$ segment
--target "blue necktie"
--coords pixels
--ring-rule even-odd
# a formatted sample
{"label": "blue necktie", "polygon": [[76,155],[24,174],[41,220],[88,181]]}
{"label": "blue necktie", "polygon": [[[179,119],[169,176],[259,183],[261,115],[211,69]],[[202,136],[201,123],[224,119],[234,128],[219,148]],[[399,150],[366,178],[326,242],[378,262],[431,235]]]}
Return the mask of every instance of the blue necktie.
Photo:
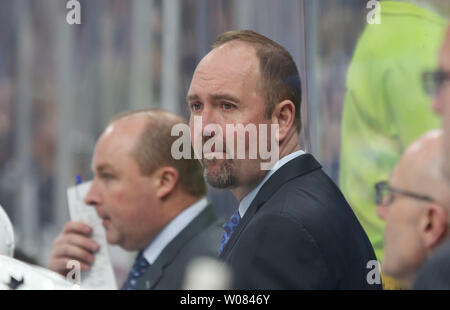
{"label": "blue necktie", "polygon": [[219,254],[222,252],[225,246],[229,240],[233,232],[238,225],[241,219],[240,215],[239,214],[239,208],[231,217],[227,223],[223,226],[224,230],[221,241],[220,245]]}
{"label": "blue necktie", "polygon": [[136,259],[129,274],[127,279],[124,284],[122,288],[122,290],[130,290],[134,289],[138,279],[144,274],[146,270],[150,265],[147,261],[143,255],[142,251],[141,251],[136,258]]}

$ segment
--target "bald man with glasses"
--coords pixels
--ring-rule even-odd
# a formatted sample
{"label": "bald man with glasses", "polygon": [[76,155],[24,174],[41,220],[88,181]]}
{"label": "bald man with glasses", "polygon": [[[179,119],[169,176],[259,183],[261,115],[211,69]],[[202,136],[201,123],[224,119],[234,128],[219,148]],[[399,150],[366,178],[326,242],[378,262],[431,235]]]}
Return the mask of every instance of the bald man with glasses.
{"label": "bald man with glasses", "polygon": [[449,238],[449,219],[450,193],[448,185],[442,173],[441,164],[443,158],[442,153],[442,130],[434,130],[421,137],[407,148],[395,168],[389,181],[380,182],[376,184],[376,199],[378,216],[386,221],[385,238],[385,258],[381,265],[383,274],[396,278],[406,289],[412,286],[418,270],[437,248]]}

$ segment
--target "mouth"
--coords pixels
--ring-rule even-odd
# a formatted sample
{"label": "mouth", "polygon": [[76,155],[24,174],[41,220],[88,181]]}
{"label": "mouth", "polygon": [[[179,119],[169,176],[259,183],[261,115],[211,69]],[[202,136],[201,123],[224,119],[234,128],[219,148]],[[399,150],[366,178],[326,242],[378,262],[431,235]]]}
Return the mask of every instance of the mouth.
{"label": "mouth", "polygon": [[107,227],[111,222],[112,221],[108,218],[104,218],[102,222],[102,224],[106,229]]}
{"label": "mouth", "polygon": [[99,218],[102,219],[102,224],[106,229],[106,225],[108,225],[111,221],[110,217],[107,216],[102,214],[98,214]]}

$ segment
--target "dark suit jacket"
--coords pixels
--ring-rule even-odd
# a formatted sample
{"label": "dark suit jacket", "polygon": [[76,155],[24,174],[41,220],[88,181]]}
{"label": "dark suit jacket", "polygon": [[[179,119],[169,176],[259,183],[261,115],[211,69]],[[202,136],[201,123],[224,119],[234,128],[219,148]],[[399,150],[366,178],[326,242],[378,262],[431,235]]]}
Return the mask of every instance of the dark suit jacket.
{"label": "dark suit jacket", "polygon": [[153,264],[148,268],[146,272],[138,281],[135,288],[139,290],[152,289],[182,289],[184,277],[185,268],[194,257],[203,256],[217,257],[221,237],[223,230],[215,214],[213,207],[209,205],[183,230],[166,247],[161,253]]}
{"label": "dark suit jacket", "polygon": [[443,245],[439,246],[436,251],[430,258],[422,267],[419,271],[415,280],[413,287],[413,289],[422,290],[450,290],[450,241],[446,241]]}
{"label": "dark suit jacket", "polygon": [[381,285],[369,285],[366,279],[371,269],[366,268],[368,262],[376,259],[373,249],[362,227],[340,191],[330,178],[323,172],[319,163],[309,154],[304,154],[288,162],[273,174],[261,188],[228,242],[220,256],[230,266],[234,273],[234,288],[239,289],[381,289]]}

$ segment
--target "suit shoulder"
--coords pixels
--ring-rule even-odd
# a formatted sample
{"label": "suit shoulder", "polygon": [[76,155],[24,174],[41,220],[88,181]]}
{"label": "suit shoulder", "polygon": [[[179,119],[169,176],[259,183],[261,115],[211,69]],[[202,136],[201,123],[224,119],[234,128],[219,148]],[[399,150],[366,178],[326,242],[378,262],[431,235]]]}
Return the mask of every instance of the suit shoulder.
{"label": "suit shoulder", "polygon": [[220,244],[220,239],[222,235],[223,231],[220,221],[216,220],[217,221],[212,222],[206,227],[193,236],[190,240],[187,240],[180,250],[179,254],[186,257],[197,256],[201,255],[212,256],[217,256]]}
{"label": "suit shoulder", "polygon": [[263,231],[271,231],[279,236],[274,238],[281,243],[285,242],[282,238],[289,238],[296,240],[298,244],[307,244],[320,255],[336,283],[341,287],[350,284],[349,288],[360,287],[366,287],[365,279],[366,267],[367,262],[376,259],[373,249],[366,234],[352,210],[338,188],[327,175],[319,169],[308,174],[291,179],[280,186],[269,199],[262,204],[253,216],[245,232],[256,240],[260,239],[257,234],[265,235]]}
{"label": "suit shoulder", "polygon": [[450,289],[450,241],[447,241],[446,243],[440,246],[427,262],[423,265],[419,271],[414,284],[414,289],[429,290],[446,290]]}
{"label": "suit shoulder", "polygon": [[311,217],[315,220],[320,217],[324,220],[323,216],[325,216],[331,212],[337,212],[344,213],[348,216],[353,217],[353,212],[339,189],[334,183],[320,168],[308,174],[297,177],[288,181],[280,186],[268,200],[264,204],[260,211],[263,212],[277,213],[295,219],[305,221]]}

